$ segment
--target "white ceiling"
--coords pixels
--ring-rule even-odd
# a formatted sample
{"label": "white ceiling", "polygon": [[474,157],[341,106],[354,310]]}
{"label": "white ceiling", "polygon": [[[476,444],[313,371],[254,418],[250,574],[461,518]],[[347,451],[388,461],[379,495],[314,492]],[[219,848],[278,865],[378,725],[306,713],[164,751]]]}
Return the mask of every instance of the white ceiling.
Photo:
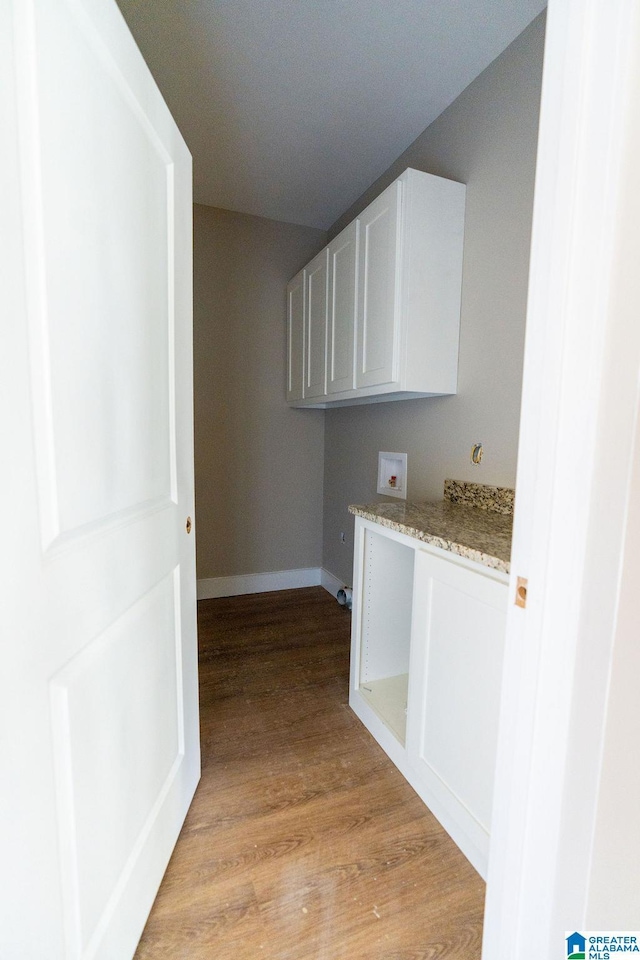
{"label": "white ceiling", "polygon": [[547,0],[117,0],[194,157],[194,200],[203,203],[269,218],[328,228],[455,98],[543,9]]}

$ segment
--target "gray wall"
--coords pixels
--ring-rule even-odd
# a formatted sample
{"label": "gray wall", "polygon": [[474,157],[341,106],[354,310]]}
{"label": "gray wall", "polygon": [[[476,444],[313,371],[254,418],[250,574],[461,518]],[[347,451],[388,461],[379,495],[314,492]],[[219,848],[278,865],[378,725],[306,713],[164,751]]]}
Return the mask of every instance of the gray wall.
{"label": "gray wall", "polygon": [[[508,486],[515,484],[529,254],[545,21],[542,14],[483,72],[329,231],[332,238],[408,166],[467,183],[467,193],[458,394],[454,397],[405,401],[342,408],[326,412],[323,547],[323,565],[347,584],[351,582],[353,518],[347,512],[348,504],[387,499],[376,495],[377,455],[380,450],[408,453],[408,499],[440,498],[445,477]],[[484,458],[478,467],[470,463],[470,448],[477,440],[484,444]],[[340,544],[340,531],[347,532],[347,543]]]}
{"label": "gray wall", "polygon": [[322,411],[289,410],[285,402],[285,348],[284,323],[286,282],[326,243],[326,234],[322,231],[198,205],[194,209],[194,362],[195,384],[195,458],[198,578],[257,573],[321,565],[322,530],[324,417]]}

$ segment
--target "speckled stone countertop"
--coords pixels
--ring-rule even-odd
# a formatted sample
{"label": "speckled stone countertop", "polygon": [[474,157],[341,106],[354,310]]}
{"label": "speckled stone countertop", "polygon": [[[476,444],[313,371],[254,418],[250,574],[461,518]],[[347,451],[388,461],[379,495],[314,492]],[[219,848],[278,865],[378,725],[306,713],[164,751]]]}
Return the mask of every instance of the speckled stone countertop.
{"label": "speckled stone countertop", "polygon": [[513,490],[446,480],[445,485],[445,500],[433,502],[399,503],[382,502],[364,506],[356,505],[349,506],[349,512],[396,531],[507,574],[510,568],[511,539],[513,516]]}

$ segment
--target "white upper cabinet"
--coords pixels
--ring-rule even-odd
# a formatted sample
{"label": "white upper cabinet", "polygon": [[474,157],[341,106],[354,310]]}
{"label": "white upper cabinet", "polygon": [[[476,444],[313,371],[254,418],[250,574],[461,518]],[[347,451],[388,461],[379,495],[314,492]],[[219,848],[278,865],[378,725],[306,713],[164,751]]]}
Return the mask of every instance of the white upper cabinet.
{"label": "white upper cabinet", "polygon": [[[286,396],[293,405],[324,407],[456,393],[462,269],[465,187],[461,184],[409,168],[360,214],[307,268],[305,315],[306,343],[298,344],[295,354],[289,337],[289,387],[293,379],[292,370],[304,364],[305,378],[302,398]],[[327,291],[326,310],[322,303],[322,289]],[[315,303],[311,303],[311,291],[315,287]],[[324,353],[324,373],[320,369]]]}
{"label": "white upper cabinet", "polygon": [[356,326],[359,223],[356,219],[329,244],[329,310],[327,376],[327,393],[331,395],[352,390],[355,386],[354,361],[354,331]]}

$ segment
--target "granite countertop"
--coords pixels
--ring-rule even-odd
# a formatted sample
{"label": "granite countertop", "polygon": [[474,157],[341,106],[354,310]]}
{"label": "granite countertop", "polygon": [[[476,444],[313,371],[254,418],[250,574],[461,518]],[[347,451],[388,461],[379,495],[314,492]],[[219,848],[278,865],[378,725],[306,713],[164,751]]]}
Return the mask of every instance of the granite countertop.
{"label": "granite countertop", "polygon": [[443,501],[406,503],[381,502],[365,506],[355,505],[349,506],[349,512],[429,544],[474,561],[493,569],[508,573],[510,568],[511,538],[513,518],[513,491],[509,489],[446,480]]}

